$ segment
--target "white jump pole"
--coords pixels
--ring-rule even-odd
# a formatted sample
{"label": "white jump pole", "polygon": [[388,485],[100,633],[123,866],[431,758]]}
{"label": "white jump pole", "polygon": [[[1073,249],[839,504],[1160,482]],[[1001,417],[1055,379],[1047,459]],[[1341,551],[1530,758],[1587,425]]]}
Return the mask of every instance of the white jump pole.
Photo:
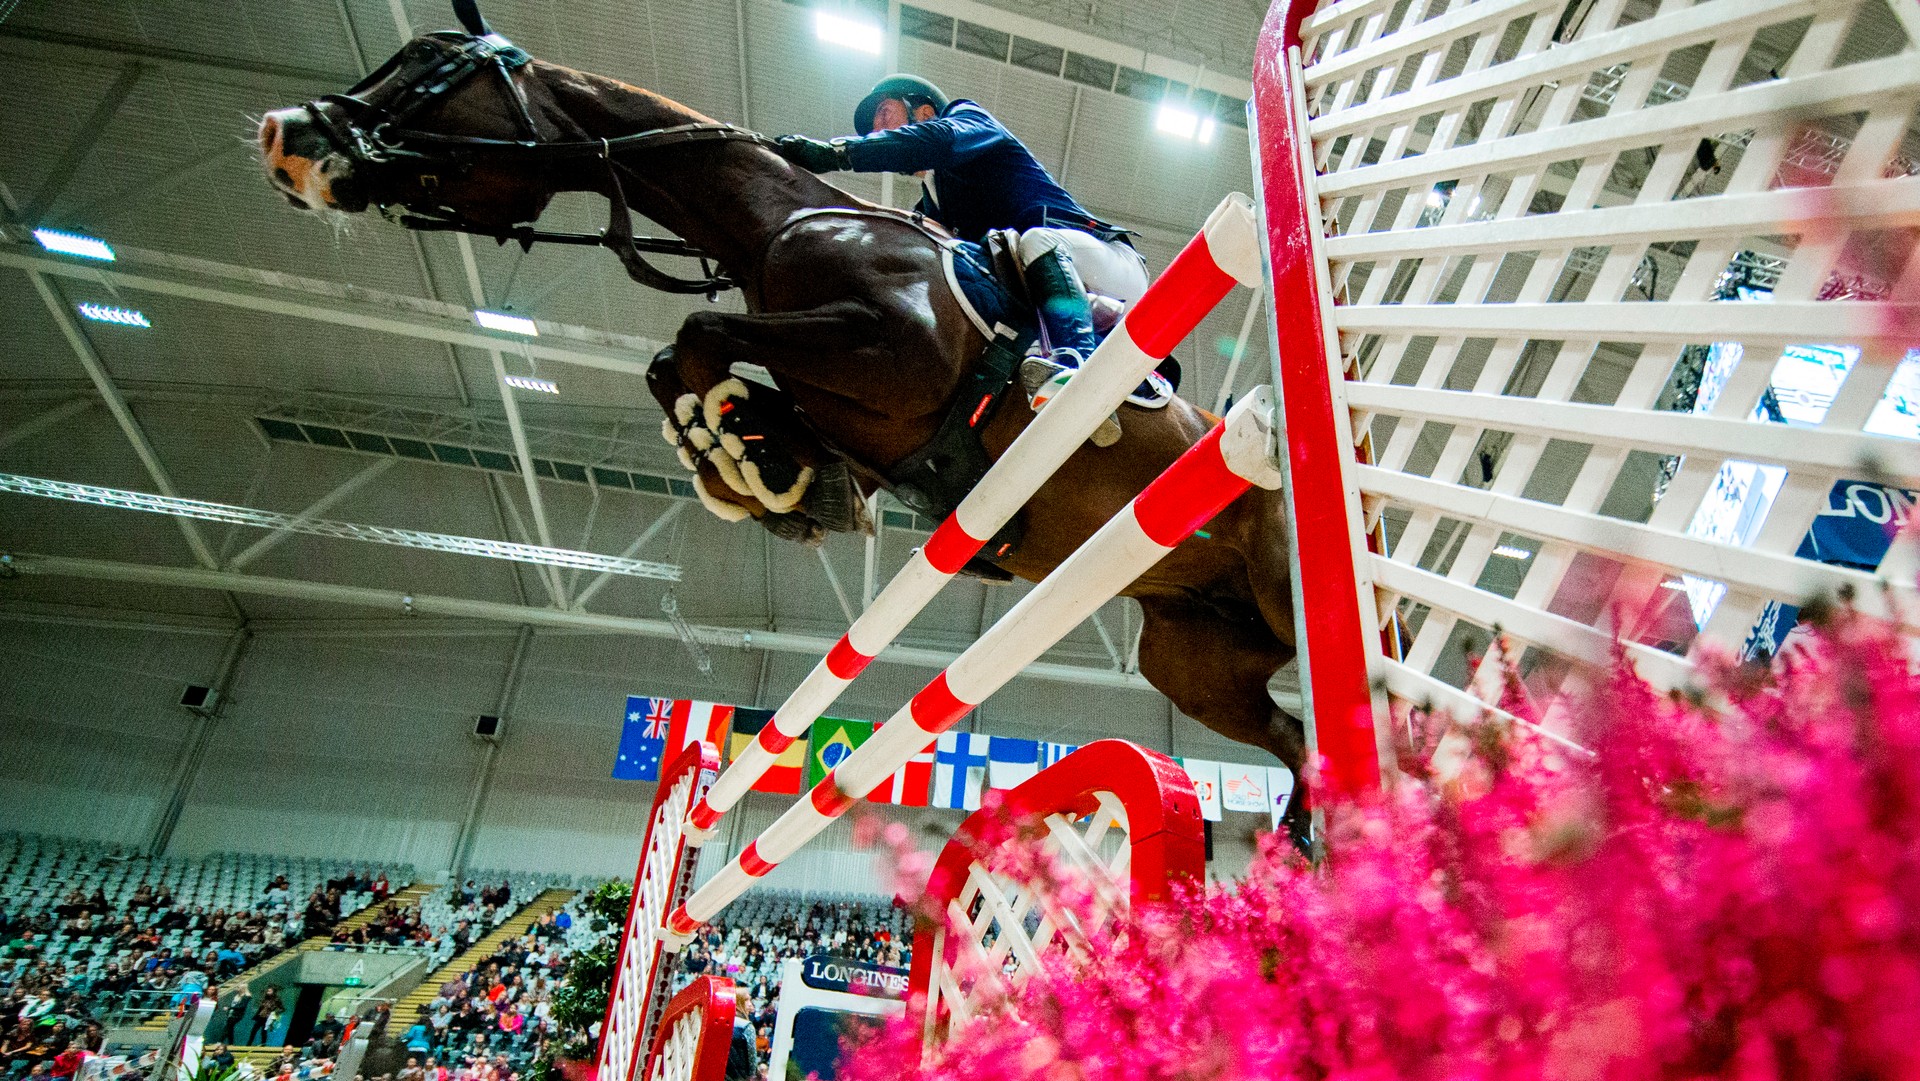
{"label": "white jump pole", "polygon": [[990,470],[777,710],[772,719],[688,814],[687,840],[697,846],[713,836],[718,821],[896,637],[940,590],[1033,495],[1175,346],[1188,335],[1237,283],[1252,290],[1262,283],[1261,243],[1252,202],[1245,194],[1231,193],[1216,207],[1201,230],[1125,315],[1078,373],[1028,425]]}
{"label": "white jump pole", "polygon": [[1159,476],[836,768],[667,918],[662,941],[669,950],[687,942],[696,929],[792,854],[1090,615],[1253,485],[1277,491],[1282,475],[1269,457],[1273,403],[1270,391],[1263,386],[1239,402],[1226,419]]}

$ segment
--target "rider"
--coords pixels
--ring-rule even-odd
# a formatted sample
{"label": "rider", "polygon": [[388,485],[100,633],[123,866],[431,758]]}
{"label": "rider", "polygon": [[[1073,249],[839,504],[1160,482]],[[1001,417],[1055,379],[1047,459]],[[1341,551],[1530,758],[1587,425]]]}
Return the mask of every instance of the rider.
{"label": "rider", "polygon": [[[933,83],[913,75],[895,74],[884,79],[855,107],[854,124],[860,136],[823,141],[793,134],[776,140],[776,150],[790,161],[813,172],[845,171],[914,173],[925,185],[916,210],[950,229],[963,240],[978,242],[992,229],[1017,228],[1025,284],[1039,316],[1056,365],[1076,369],[1096,345],[1088,290],[1130,304],[1148,288],[1144,260],[1120,229],[1091,215],[1074,200],[1008,129],[977,103],[966,99],[949,100]],[[1149,401],[1172,393],[1156,375]]]}

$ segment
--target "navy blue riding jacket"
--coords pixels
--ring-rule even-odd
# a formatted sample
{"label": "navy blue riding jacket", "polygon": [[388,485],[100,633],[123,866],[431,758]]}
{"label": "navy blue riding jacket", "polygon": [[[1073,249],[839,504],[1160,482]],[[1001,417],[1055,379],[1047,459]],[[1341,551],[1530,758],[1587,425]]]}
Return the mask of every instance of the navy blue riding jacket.
{"label": "navy blue riding jacket", "polygon": [[979,242],[989,230],[1009,228],[1023,230],[1044,225],[1070,227],[1105,235],[1112,227],[1092,216],[1063,189],[1020,141],[984,108],[967,99],[954,100],[938,117],[844,141],[853,171],[911,173],[934,170],[934,183],[924,192],[915,210],[947,227],[962,239]]}

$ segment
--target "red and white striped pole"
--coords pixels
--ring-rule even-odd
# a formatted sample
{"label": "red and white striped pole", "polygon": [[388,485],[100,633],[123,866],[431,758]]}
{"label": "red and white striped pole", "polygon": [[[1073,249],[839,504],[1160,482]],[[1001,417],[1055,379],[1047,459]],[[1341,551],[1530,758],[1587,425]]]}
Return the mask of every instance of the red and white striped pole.
{"label": "red and white striped pole", "polygon": [[688,815],[687,839],[696,846],[711,837],[719,820],[921,611],[944,586],[1033,495],[1139,383],[1182,341],[1237,283],[1251,289],[1262,283],[1260,239],[1251,200],[1233,192],[1218,205],[1203,227],[1105,339],[1076,376],[1034,418],[1005,453],[786,700],[768,723]]}
{"label": "red and white striped pole", "polygon": [[1224,420],[1157,478],[809,792],[668,917],[662,939],[672,947],[685,942],[697,928],[787,858],[1090,615],[1253,485],[1277,491],[1282,475],[1269,457],[1273,400],[1264,386],[1242,399]]}

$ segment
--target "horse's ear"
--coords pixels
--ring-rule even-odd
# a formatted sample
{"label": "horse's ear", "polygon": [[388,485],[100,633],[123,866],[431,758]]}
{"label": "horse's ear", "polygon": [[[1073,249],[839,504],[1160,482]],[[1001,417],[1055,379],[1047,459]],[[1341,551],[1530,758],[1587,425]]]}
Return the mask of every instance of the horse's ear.
{"label": "horse's ear", "polygon": [[467,32],[476,36],[490,36],[493,31],[479,11],[476,0],[452,0],[453,9],[460,23]]}

